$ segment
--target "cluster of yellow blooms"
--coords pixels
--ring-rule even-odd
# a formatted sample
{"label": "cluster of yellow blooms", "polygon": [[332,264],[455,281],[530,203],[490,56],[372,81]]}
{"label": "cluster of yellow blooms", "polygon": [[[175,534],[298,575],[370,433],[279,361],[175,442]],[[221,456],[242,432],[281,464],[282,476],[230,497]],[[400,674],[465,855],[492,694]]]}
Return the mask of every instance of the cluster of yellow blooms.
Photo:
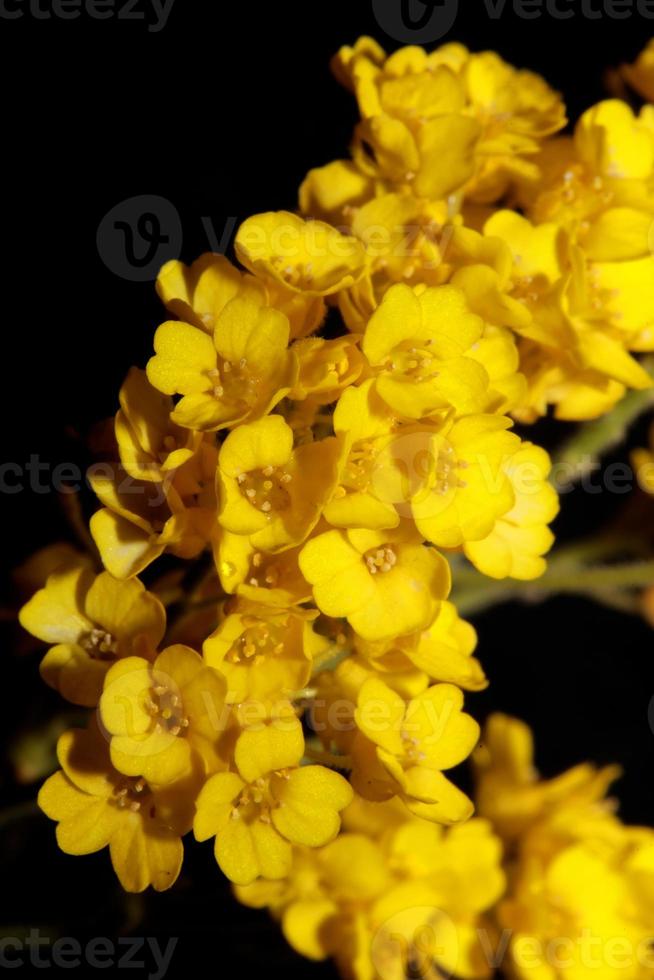
{"label": "cluster of yellow blooms", "polygon": [[[489,977],[505,929],[515,975],[544,979],[585,977],[577,935],[587,924],[602,941],[625,936],[645,962],[654,906],[654,835],[621,826],[600,798],[614,772],[582,767],[544,784],[532,772],[528,734],[518,722],[494,716],[479,761],[478,807],[444,774],[470,756],[480,740],[479,726],[463,709],[463,693],[486,687],[473,629],[450,602],[450,555],[461,554],[487,577],[533,579],[542,574],[558,504],[546,451],[512,432],[513,421],[530,422],[553,409],[557,418],[583,420],[605,413],[630,388],[652,383],[633,352],[654,350],[654,105],[636,115],[625,101],[607,100],[584,113],[571,137],[555,135],[566,123],[563,101],[539,77],[453,43],[432,52],[409,46],[390,55],[364,37],[334,59],[335,74],[355,93],[360,111],[351,157],[311,171],[301,185],[299,213],[260,213],[242,223],[235,240],[238,267],[223,256],[206,254],[189,267],[172,260],[161,270],[156,289],[172,318],[158,327],[146,371],[133,368],[125,380],[115,421],[115,461],[95,465],[90,481],[103,506],[90,520],[103,571],[86,558],[60,563],[21,611],[21,624],[51,646],[41,664],[42,677],[68,701],[95,710],[89,728],[66,732],[57,744],[60,766],[38,797],[65,852],[84,855],[108,846],[115,871],[128,892],[171,887],[181,870],[184,834],[214,841],[215,858],[245,904],[271,907],[293,947],[310,958],[335,956],[345,977],[399,979],[418,964],[421,976]],[[652,45],[624,75],[633,87],[652,98]],[[561,935],[574,944],[570,969],[552,968],[548,941]],[[169,562],[147,590],[138,577],[164,554],[193,564]],[[539,941],[544,958],[529,961],[524,944]],[[641,972],[605,971],[600,976],[641,978]]]}

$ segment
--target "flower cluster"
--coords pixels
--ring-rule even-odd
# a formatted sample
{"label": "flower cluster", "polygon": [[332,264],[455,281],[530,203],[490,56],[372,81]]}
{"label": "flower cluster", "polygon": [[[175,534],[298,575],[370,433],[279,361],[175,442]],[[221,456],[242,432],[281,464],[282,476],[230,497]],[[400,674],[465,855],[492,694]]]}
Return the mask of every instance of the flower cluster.
{"label": "flower cluster", "polygon": [[[562,778],[565,809],[549,813],[560,784],[532,784],[529,765],[510,726],[505,749],[497,721],[486,746],[493,760],[480,766],[479,817],[470,821],[474,804],[447,774],[476,750],[480,727],[464,709],[464,695],[488,685],[475,651],[476,634],[449,599],[453,573],[467,561],[486,577],[531,580],[543,574],[558,505],[547,452],[514,432],[514,421],[531,422],[553,406],[559,419],[586,419],[607,411],[627,389],[651,385],[634,352],[654,349],[654,280],[648,235],[654,216],[654,107],[637,115],[618,99],[602,103],[583,115],[572,138],[556,136],[567,120],[561,99],[539,77],[458,45],[386,53],[364,37],[335,58],[335,73],[356,95],[361,115],[349,159],[312,170],[301,185],[299,213],[271,212],[248,217],[235,235],[236,264],[221,255],[205,254],[189,267],[172,260],[161,270],[156,289],[170,317],[158,327],[146,369],[131,368],[120,391],[110,458],[94,466],[90,479],[101,505],[89,522],[99,561],[65,553],[21,611],[21,624],[50,647],[40,666],[44,680],[70,702],[94,710],[89,727],[66,732],[57,745],[61,769],[44,784],[39,799],[65,852],[83,855],[108,846],[115,871],[127,891],[169,888],[181,872],[184,834],[213,842],[215,860],[246,904],[271,907],[291,944],[310,958],[335,956],[347,977],[401,977],[418,956],[432,969],[480,979],[492,971],[478,935],[496,930],[491,912],[507,888],[500,841],[522,841],[499,917],[524,933],[538,935],[550,869],[554,890],[590,861],[589,881],[621,880],[636,835],[602,822],[607,852],[582,851],[587,835],[568,814],[568,797],[591,808],[604,773]],[[630,73],[634,86],[647,90],[651,58],[647,51]],[[598,911],[603,926],[629,914],[621,899]]]}
{"label": "flower cluster", "polygon": [[[485,337],[504,338],[507,361],[501,369],[506,410],[524,422],[534,421],[553,405],[557,418],[575,420],[594,418],[611,408],[629,388],[646,388],[651,381],[632,353],[654,350],[654,279],[652,268],[654,213],[654,107],[646,104],[637,115],[626,102],[616,99],[600,102],[582,115],[570,136],[556,136],[567,121],[560,97],[535,75],[512,68],[493,53],[472,54],[459,44],[448,44],[429,54],[414,46],[387,55],[374,41],[365,37],[340,51],[335,61],[336,74],[355,93],[362,118],[355,132],[351,160],[339,160],[311,171],[302,185],[299,201],[304,212],[343,225],[365,245],[369,260],[366,274],[338,300],[349,329],[358,331],[397,281],[412,285],[456,284],[464,293],[469,308],[485,320]],[[633,66],[624,70],[626,78],[646,98],[652,99],[652,43]],[[517,346],[521,383],[510,377],[508,358],[515,357],[512,339]]]}
{"label": "flower cluster", "polygon": [[498,967],[517,980],[567,980],[600,977],[646,980],[654,968],[654,830],[621,824],[605,791],[620,773],[615,765],[599,769],[584,763],[550,780],[541,780],[533,766],[532,734],[522,721],[498,714],[489,717],[481,746],[474,754],[479,816],[447,830],[405,813],[395,800],[370,804],[358,798],[343,813],[344,830],[337,840],[316,851],[298,850],[291,875],[281,883],[259,882],[235,889],[239,901],[256,908],[267,907],[280,922],[285,937],[299,953],[315,961],[332,955],[343,976],[361,979],[452,976],[475,980],[486,980]]}
{"label": "flower cluster", "polygon": [[654,972],[654,832],[651,828],[624,826],[615,814],[615,801],[605,797],[608,787],[621,773],[615,765],[599,769],[587,764],[579,765],[552,779],[541,781],[533,767],[532,735],[524,723],[503,715],[492,715],[488,722],[483,745],[474,755],[478,779],[477,796],[478,811],[490,821],[506,847],[508,888],[495,910],[498,933],[505,936],[502,953],[510,975],[520,980],[537,977],[541,980],[589,980],[598,977],[644,980]]}

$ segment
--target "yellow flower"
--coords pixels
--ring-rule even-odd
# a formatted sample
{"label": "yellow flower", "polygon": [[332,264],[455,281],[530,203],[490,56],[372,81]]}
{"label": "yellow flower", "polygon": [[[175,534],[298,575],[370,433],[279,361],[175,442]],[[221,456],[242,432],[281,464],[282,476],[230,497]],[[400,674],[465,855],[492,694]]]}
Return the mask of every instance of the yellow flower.
{"label": "yellow flower", "polygon": [[434,969],[471,980],[491,975],[478,934],[487,924],[483,916],[503,892],[505,881],[500,865],[501,848],[486,821],[475,820],[447,830],[411,816],[389,803],[371,804],[356,797],[343,814],[344,832],[334,841],[315,851],[296,847],[289,878],[273,883],[260,881],[235,889],[238,900],[254,908],[268,907],[280,923],[287,941],[302,955],[315,961],[333,956],[341,975],[367,980],[381,976],[401,980],[411,971],[428,977]]}
{"label": "yellow flower", "polygon": [[[309,723],[325,750],[330,754],[335,748],[339,758],[344,757],[342,765],[351,766],[353,786],[356,782],[367,787],[366,798],[387,799],[394,793],[387,771],[378,763],[374,744],[364,737],[358,728],[355,718],[358,697],[363,686],[369,679],[379,679],[378,667],[363,656],[354,653],[341,658],[334,669],[319,670],[314,679],[315,695],[310,706]],[[406,701],[422,695],[430,685],[427,675],[409,665],[403,669],[384,672],[383,677],[386,686]],[[354,641],[346,633],[336,643],[336,651],[343,654]]]}
{"label": "yellow flower", "polygon": [[170,397],[163,395],[149,384],[145,372],[132,367],[120,391],[120,408],[115,421],[115,432],[121,461],[127,473],[135,479],[158,482],[168,479],[181,467],[192,459],[199,447],[202,438],[200,434],[182,428],[171,421],[173,403]]}
{"label": "yellow flower", "polygon": [[523,203],[530,218],[538,223],[554,221],[563,226],[579,244],[588,246],[595,258],[632,258],[635,244],[641,252],[647,243],[636,234],[640,211],[652,212],[651,180],[653,161],[653,129],[651,107],[644,107],[638,116],[625,102],[614,99],[598,103],[583,114],[575,127],[574,137],[556,140],[543,148],[542,159],[544,179],[531,196],[527,196]]}
{"label": "yellow flower", "polygon": [[321,296],[331,295],[353,284],[364,271],[365,255],[362,245],[353,237],[344,235],[335,228],[323,222],[315,220],[306,221],[290,212],[282,211],[264,213],[250,217],[239,228],[235,241],[236,254],[243,265],[267,283],[271,280],[290,292]]}
{"label": "yellow flower", "polygon": [[89,707],[95,706],[99,699],[107,672],[117,660],[136,654],[152,660],[165,629],[165,611],[158,599],[146,590],[138,579],[118,581],[105,571],[96,576],[85,566],[66,566],[50,574],[45,585],[22,608],[19,615],[22,626],[43,641],[54,644],[42,660],[40,668],[43,679],[69,701]]}
{"label": "yellow flower", "polygon": [[147,364],[148,379],[155,388],[167,395],[178,394],[182,396],[175,406],[170,419],[175,423],[194,430],[216,430],[265,415],[288,391],[294,382],[296,370],[295,359],[287,348],[289,337],[288,319],[280,312],[265,305],[265,290],[253,284],[228,302],[217,317],[212,336],[192,325],[181,321],[168,321],[158,328],[154,338],[155,355]]}
{"label": "yellow flower", "polygon": [[449,566],[439,553],[422,543],[422,539],[409,528],[402,527],[396,530],[374,531],[352,529],[347,531],[330,530],[308,541],[300,554],[299,561],[303,575],[312,584],[315,601],[319,609],[328,616],[345,617],[358,634],[368,640],[380,640],[425,628],[433,620],[442,599],[446,598],[450,587]]}
{"label": "yellow flower", "polygon": [[411,817],[389,833],[386,845],[387,859],[396,869],[396,881],[372,906],[371,917],[376,928],[370,955],[376,968],[383,964],[385,972],[396,959],[398,980],[406,974],[407,960],[417,962],[424,976],[435,970],[440,974],[472,979],[492,976],[492,967],[488,960],[488,943],[493,934],[491,923],[483,914],[492,909],[505,890],[506,880],[501,864],[502,851],[500,842],[486,821],[475,819],[446,829]]}
{"label": "yellow flower", "polygon": [[190,267],[177,260],[171,260],[164,265],[158,275],[156,285],[157,293],[168,310],[181,320],[212,333],[218,316],[229,301],[239,294],[246,286],[247,278],[222,255],[207,253],[199,257]]}
{"label": "yellow flower", "polygon": [[459,688],[450,684],[434,685],[408,703],[379,679],[371,678],[364,683],[359,694],[355,717],[358,728],[376,747],[376,756],[396,786],[395,792],[400,795],[411,812],[425,819],[448,824],[466,820],[473,812],[472,802],[446,778],[442,771],[461,763],[471,753],[479,738],[479,726],[470,716],[462,712],[463,697]]}
{"label": "yellow flower", "polygon": [[476,633],[472,625],[459,617],[455,606],[450,601],[443,601],[433,623],[419,632],[375,643],[363,640],[355,635],[354,642],[355,648],[383,677],[387,684],[396,673],[415,669],[424,673],[430,680],[448,682],[469,690],[483,690],[488,684],[480,663],[472,655],[477,643]]}
{"label": "yellow flower", "polygon": [[57,542],[39,549],[31,554],[28,558],[14,569],[12,573],[12,580],[17,587],[21,596],[26,598],[31,596],[38,590],[44,587],[49,576],[55,572],[82,566],[92,569],[94,564],[92,558],[67,542]]}
{"label": "yellow flower", "polygon": [[[370,39],[361,39],[352,47],[342,48],[333,63],[338,78],[355,92],[362,118],[355,134],[354,160],[362,173],[387,185],[411,189],[416,196],[438,199],[461,191],[482,202],[499,199],[514,180],[536,180],[540,171],[529,159],[538,151],[541,140],[565,125],[565,110],[559,97],[538,75],[514,69],[491,51],[472,55],[461,45],[446,45],[428,54],[416,45],[402,48],[389,56]],[[343,167],[311,184],[318,187],[319,199],[330,203],[342,200],[327,182],[340,180]],[[346,184],[354,196],[363,190],[352,177]]]}
{"label": "yellow flower", "polygon": [[285,877],[290,870],[292,857],[291,843],[319,847],[335,837],[340,827],[339,812],[352,800],[352,789],[343,777],[321,766],[298,766],[305,751],[301,723],[293,716],[288,714],[242,732],[237,739],[234,751],[235,772],[218,773],[209,779],[198,797],[194,831],[198,841],[216,836],[214,853],[217,862],[229,879],[241,885],[248,884],[260,876],[273,879]]}
{"label": "yellow flower", "polygon": [[536,181],[540,175],[538,167],[531,161],[543,139],[561,129],[566,123],[565,107],[558,93],[552,90],[542,78],[533,72],[516,69],[502,60],[496,53],[488,51],[470,55],[461,73],[465,83],[469,112],[480,122],[482,129],[478,150],[479,155],[475,177],[467,191],[472,200],[486,202],[498,200],[514,182]]}
{"label": "yellow flower", "polygon": [[133,479],[120,464],[100,464],[89,473],[89,482],[104,507],[92,515],[90,529],[106,569],[117,578],[127,578],[138,574],[166,550],[182,558],[193,558],[205,548],[214,532],[215,522],[215,500],[213,496],[213,480],[215,469],[215,450],[207,445],[189,464],[200,463],[202,482],[196,482],[190,497],[183,499],[176,488],[176,476],[160,483]]}
{"label": "yellow flower", "polygon": [[519,978],[536,978],[547,980],[596,977],[598,968],[607,980],[645,978],[652,974],[651,931],[648,923],[635,921],[629,910],[634,907],[634,896],[619,866],[614,866],[592,848],[580,844],[563,849],[543,866],[533,861],[526,861],[520,866],[513,889],[498,911],[500,925],[511,932],[509,959],[513,975]]}
{"label": "yellow flower", "polygon": [[603,799],[608,786],[620,773],[614,766],[598,770],[589,765],[580,765],[553,779],[540,782],[532,764],[532,740],[528,727],[514,719],[496,714],[489,719],[483,743],[476,758],[479,769],[478,799],[480,810],[490,816],[498,832],[510,842],[512,870],[508,892],[497,908],[497,921],[509,937],[507,970],[516,977],[543,980],[589,980],[598,973],[611,979],[643,980],[652,973],[651,925],[654,908],[654,834],[650,829],[625,827],[615,815],[612,801]]}
{"label": "yellow flower", "polygon": [[111,760],[116,769],[128,776],[142,776],[149,782],[164,784],[175,781],[189,771],[200,760],[207,772],[214,772],[225,767],[220,740],[226,727],[227,715],[224,706],[226,684],[223,677],[190,648],[178,644],[168,647],[151,663],[139,657],[128,657],[115,664],[107,674],[99,707],[101,722],[111,737]]}
{"label": "yellow flower", "polygon": [[554,537],[548,526],[558,513],[559,505],[556,492],[547,480],[551,465],[550,457],[543,449],[530,443],[524,443],[507,463],[505,469],[513,489],[515,501],[512,508],[497,520],[491,533],[483,539],[465,542],[464,549],[466,555],[480,571],[492,578],[510,577],[526,580],[538,578],[545,570],[546,562],[543,556],[553,544]]}
{"label": "yellow flower", "polygon": [[298,201],[300,213],[339,227],[350,208],[357,207],[368,201],[374,192],[373,181],[359,170],[354,163],[348,160],[336,160],[324,166],[315,168],[309,171],[299,189]]}
{"label": "yellow flower", "polygon": [[[180,319],[212,333],[219,315],[224,307],[231,299],[253,287],[253,277],[237,269],[223,256],[210,253],[202,256],[189,268],[177,261],[171,261],[163,267],[157,281],[157,290],[168,309]],[[304,336],[318,327],[325,314],[324,302],[321,297],[300,295],[282,286],[273,280],[267,279],[258,283],[264,287],[268,305],[276,309],[288,318],[292,337]]]}
{"label": "yellow flower", "polygon": [[339,485],[322,512],[329,523],[339,527],[380,529],[397,527],[399,520],[395,507],[397,497],[394,491],[394,460],[392,460],[390,486],[383,453],[398,428],[398,422],[389,407],[379,396],[372,378],[359,386],[347,388],[342,394],[334,411],[333,420],[334,431],[345,439],[346,460],[339,477]]}
{"label": "yellow flower", "polygon": [[266,551],[274,551],[298,545],[307,537],[320,518],[322,508],[331,495],[336,484],[342,452],[341,440],[333,437],[293,447],[293,431],[280,415],[272,415],[251,423],[239,426],[228,435],[220,450],[217,477],[217,491],[219,499],[218,522],[230,533],[247,536],[253,547]]}
{"label": "yellow flower", "polygon": [[222,586],[227,593],[236,593],[246,599],[269,606],[286,607],[307,602],[311,597],[311,588],[299,569],[298,559],[302,545],[271,554],[257,550],[250,542],[247,536],[224,531],[218,540],[216,560]]}
{"label": "yellow flower", "polygon": [[318,612],[302,609],[282,609],[245,602],[238,605],[223,618],[218,627],[203,643],[203,654],[205,661],[225,677],[227,688],[226,700],[230,703],[238,703],[251,699],[267,700],[289,696],[305,686],[311,674],[314,659],[329,646],[326,640],[314,633],[312,623]]}
{"label": "yellow flower", "polygon": [[598,103],[582,115],[575,129],[575,146],[582,162],[598,175],[610,178],[646,179],[651,177],[654,166],[654,133],[648,123],[648,113],[643,113],[639,119],[625,102],[615,99]]}
{"label": "yellow flower", "polygon": [[528,831],[532,826],[562,810],[572,814],[572,822],[579,819],[580,813],[594,804],[603,797],[608,787],[620,774],[619,767],[607,766],[599,770],[589,764],[579,765],[550,780],[540,780],[533,763],[533,738],[528,726],[517,719],[497,713],[490,716],[486,724],[481,745],[473,757],[477,775],[476,801],[478,812],[491,820],[498,833],[507,840],[511,840]]}
{"label": "yellow flower", "polygon": [[144,779],[126,777],[112,766],[106,741],[95,728],[86,731],[75,729],[64,733],[58,741],[57,754],[62,769],[49,778],[40,789],[38,804],[49,818],[57,821],[57,843],[65,853],[76,855],[90,854],[108,846],[113,867],[124,889],[130,892],[141,892],[150,885],[157,891],[166,890],[173,885],[180,871],[183,858],[183,846],[180,838],[192,827],[193,802],[201,781],[199,774],[192,771],[180,781],[164,787],[148,783]]}
{"label": "yellow flower", "polygon": [[410,496],[410,504],[417,528],[426,539],[441,547],[451,548],[486,537],[493,529],[497,520],[514,507],[515,495],[507,472],[507,466],[520,447],[519,437],[507,430],[512,423],[507,417],[490,415],[468,415],[441,430],[422,432],[422,452],[425,458],[424,471]]}
{"label": "yellow flower", "polygon": [[450,272],[449,253],[452,237],[453,223],[461,219],[451,217],[445,202],[420,199],[408,193],[388,193],[375,197],[359,206],[346,205],[342,219],[348,220],[351,232],[365,245],[368,263],[365,275],[350,288],[339,295],[339,308],[348,327],[353,331],[361,331],[388,288],[395,283],[404,283],[413,286],[437,286],[447,281]]}
{"label": "yellow flower", "polygon": [[321,337],[306,338],[295,342],[292,349],[297,356],[299,368],[297,381],[289,394],[289,398],[296,400],[310,399],[315,405],[326,405],[336,400],[344,389],[356,382],[364,368],[364,360],[358,347],[358,337],[347,334],[332,340],[327,340]]}
{"label": "yellow flower", "polygon": [[366,327],[362,342],[362,350],[376,373],[375,387],[382,399],[396,412],[408,418],[419,418],[451,406],[460,414],[468,414],[483,409],[489,376],[477,361],[467,356],[467,352],[482,335],[483,321],[470,312],[462,292],[451,286],[428,288],[418,295],[408,286],[398,283],[390,288]]}

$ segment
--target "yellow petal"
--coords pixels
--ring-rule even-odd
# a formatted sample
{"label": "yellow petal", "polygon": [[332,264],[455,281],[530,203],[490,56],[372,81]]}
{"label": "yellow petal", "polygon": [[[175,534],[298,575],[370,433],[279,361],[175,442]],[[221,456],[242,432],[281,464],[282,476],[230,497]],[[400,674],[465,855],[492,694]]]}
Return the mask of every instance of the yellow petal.
{"label": "yellow petal", "polygon": [[309,765],[294,770],[286,780],[276,779],[273,789],[280,805],[272,810],[272,818],[275,828],[292,843],[315,847],[323,845],[336,836],[340,827],[339,811],[345,808],[353,799],[353,792],[348,782],[340,775],[321,766]]}
{"label": "yellow petal", "polygon": [[84,603],[87,592],[93,580],[92,574],[84,567],[73,567],[51,574],[48,578],[45,587],[37,592],[20,610],[19,617],[22,626],[38,638],[50,643],[76,643],[82,634],[90,630],[94,625],[84,613]]}
{"label": "yellow petal", "polygon": [[203,841],[219,833],[229,819],[234,804],[245,785],[242,779],[235,773],[225,773],[217,774],[209,778],[203,787],[196,801],[196,814],[193,826],[195,838],[199,841]]}
{"label": "yellow petal", "polygon": [[130,814],[120,824],[110,843],[110,853],[113,867],[124,889],[129,892],[140,892],[150,885],[157,891],[164,891],[173,885],[179,874],[183,859],[183,846],[181,840],[173,834],[162,832],[148,833],[138,816]]}
{"label": "yellow petal", "polygon": [[149,361],[146,369],[149,382],[161,392],[170,395],[177,393],[185,395],[210,390],[211,384],[207,372],[216,368],[216,351],[210,337],[196,327],[180,321],[167,321],[156,330],[154,341],[155,355]]}
{"label": "yellow petal", "polygon": [[259,728],[242,731],[237,741],[234,753],[234,759],[240,774],[246,782],[252,782],[274,771],[298,765],[304,751],[304,738],[301,724],[297,718],[284,717]]}

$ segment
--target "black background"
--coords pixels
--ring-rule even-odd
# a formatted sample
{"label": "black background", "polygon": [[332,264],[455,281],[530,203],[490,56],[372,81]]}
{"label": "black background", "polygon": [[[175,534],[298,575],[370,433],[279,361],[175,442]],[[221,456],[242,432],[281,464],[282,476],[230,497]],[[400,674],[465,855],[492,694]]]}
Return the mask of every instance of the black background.
{"label": "black background", "polygon": [[[96,248],[96,233],[104,214],[134,195],[157,194],[172,202],[182,219],[182,258],[187,262],[209,248],[203,218],[221,235],[226,223],[264,209],[294,208],[298,184],[308,169],[345,154],[355,115],[353,99],[332,79],[327,62],[339,46],[369,32],[391,51],[398,45],[379,29],[368,2],[228,3],[177,0],[167,25],[160,33],[149,33],[144,21],[38,20],[27,11],[20,20],[0,20],[3,125],[2,270],[3,460],[25,465],[34,453],[45,463],[86,460],[83,440],[92,424],[114,412],[119,385],[130,363],[144,365],[161,311],[151,282],[130,282],[108,269]],[[498,708],[527,719],[535,727],[540,768],[549,775],[582,759],[621,762],[627,773],[617,787],[626,820],[654,822],[654,735],[648,725],[648,705],[654,693],[654,646],[650,629],[642,622],[576,599],[560,598],[538,607],[506,606],[478,618],[481,659],[491,680],[490,691],[468,698],[471,711],[479,718]],[[284,970],[287,977],[333,976],[330,966],[311,966],[289,951],[268,916],[236,907],[214,864],[209,845],[191,845],[183,876],[171,893],[125,902],[114,882],[106,854],[75,860],[57,852],[52,825],[38,814],[0,824],[0,933],[18,936],[31,927],[53,934],[79,937],[128,934],[181,937],[169,975],[181,975],[196,954],[219,976]],[[474,50],[493,48],[513,64],[537,70],[566,95],[572,119],[603,94],[603,69],[633,58],[654,30],[654,21],[583,17],[574,2],[575,18],[523,20],[506,8],[499,19],[490,19],[482,3],[466,1],[447,40],[461,40]],[[1,497],[3,586],[10,604],[9,569],[35,548],[66,534],[56,494],[26,491]],[[2,649],[2,736],[4,745],[51,713],[57,699],[38,681],[38,655],[15,656],[10,631]],[[623,498],[579,491],[565,498],[557,528],[563,540],[595,529],[614,513]],[[7,805],[22,805],[35,795],[36,786],[17,786],[3,752],[0,789]],[[568,428],[545,423],[533,434],[552,445]],[[643,441],[646,426],[642,422],[631,442]]]}

